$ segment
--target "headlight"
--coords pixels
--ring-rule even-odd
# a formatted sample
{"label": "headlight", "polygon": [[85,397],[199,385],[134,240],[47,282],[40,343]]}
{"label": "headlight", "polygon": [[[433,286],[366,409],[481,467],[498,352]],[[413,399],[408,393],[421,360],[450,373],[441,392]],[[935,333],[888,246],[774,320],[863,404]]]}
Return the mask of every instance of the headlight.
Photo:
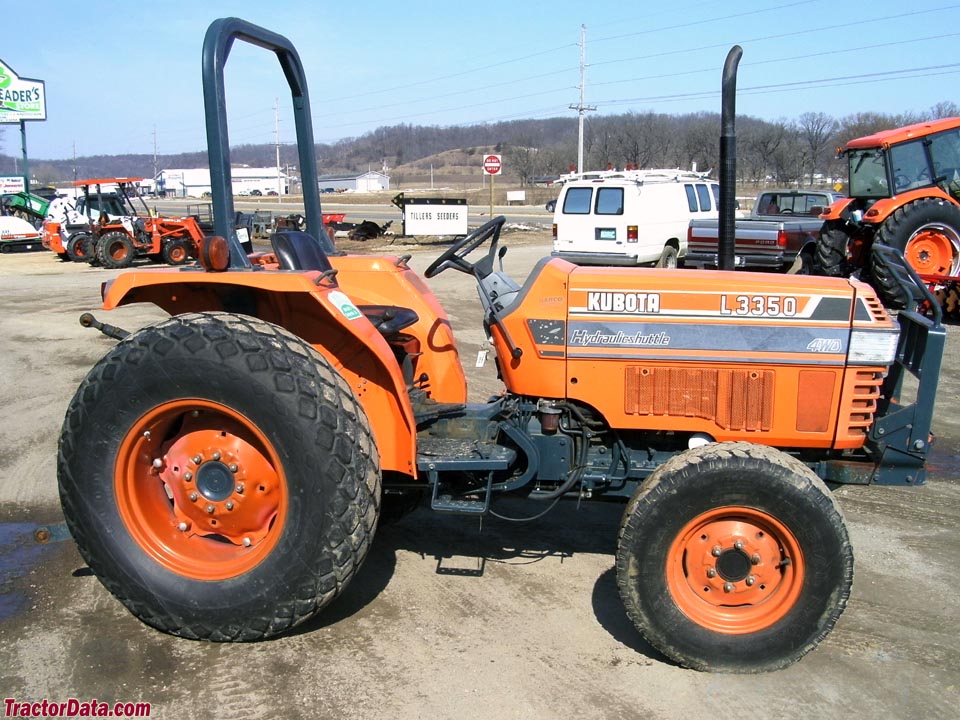
{"label": "headlight", "polygon": [[865,331],[855,330],[851,332],[848,357],[848,362],[852,364],[864,364],[889,366],[895,360],[899,334],[897,329],[885,331]]}

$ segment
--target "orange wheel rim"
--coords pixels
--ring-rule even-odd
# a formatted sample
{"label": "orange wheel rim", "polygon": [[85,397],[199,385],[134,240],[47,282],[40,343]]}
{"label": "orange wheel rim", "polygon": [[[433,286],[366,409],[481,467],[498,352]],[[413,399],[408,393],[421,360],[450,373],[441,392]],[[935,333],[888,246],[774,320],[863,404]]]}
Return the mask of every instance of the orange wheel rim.
{"label": "orange wheel rim", "polygon": [[119,261],[124,259],[128,253],[126,248],[123,243],[112,243],[109,249],[109,254],[114,260]]}
{"label": "orange wheel rim", "polygon": [[946,228],[935,226],[925,226],[916,232],[910,239],[905,247],[904,254],[908,262],[919,274],[934,275],[955,275],[960,265],[956,243],[960,244],[960,238]]}
{"label": "orange wheel rim", "polygon": [[137,545],[164,568],[180,575],[199,580],[220,580],[246,573],[270,554],[282,533],[288,500],[286,483],[278,453],[250,419],[224,405],[202,400],[181,400],[158,405],[134,423],[121,442],[114,473],[114,489],[121,518]]}
{"label": "orange wheel rim", "polygon": [[170,249],[169,256],[171,261],[177,263],[184,261],[186,258],[186,252],[184,248],[178,246]]}
{"label": "orange wheel rim", "polygon": [[803,557],[796,537],[785,525],[769,514],[754,508],[731,506],[711,510],[698,516],[684,526],[671,545],[667,558],[666,578],[667,586],[677,606],[690,620],[707,629],[724,634],[745,634],[759,631],[774,625],[794,607],[801,593],[805,570]]}

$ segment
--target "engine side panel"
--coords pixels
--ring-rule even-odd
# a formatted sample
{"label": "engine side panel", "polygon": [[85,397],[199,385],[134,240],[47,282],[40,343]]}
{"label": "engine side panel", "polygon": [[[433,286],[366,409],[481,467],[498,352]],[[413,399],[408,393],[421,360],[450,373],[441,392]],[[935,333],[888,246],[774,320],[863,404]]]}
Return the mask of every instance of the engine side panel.
{"label": "engine side panel", "polygon": [[[512,360],[498,352],[508,388],[519,394],[565,397],[592,407],[615,429],[706,433],[718,440],[746,440],[787,447],[861,447],[874,413],[884,366],[846,365],[852,324],[864,329],[890,329],[893,325],[878,303],[868,302],[872,294],[867,287],[841,279],[749,273],[577,267],[552,260],[507,319],[508,329],[536,349]],[[565,276],[567,288],[566,316],[561,318],[549,302]],[[557,371],[564,366],[563,389],[558,386]]]}

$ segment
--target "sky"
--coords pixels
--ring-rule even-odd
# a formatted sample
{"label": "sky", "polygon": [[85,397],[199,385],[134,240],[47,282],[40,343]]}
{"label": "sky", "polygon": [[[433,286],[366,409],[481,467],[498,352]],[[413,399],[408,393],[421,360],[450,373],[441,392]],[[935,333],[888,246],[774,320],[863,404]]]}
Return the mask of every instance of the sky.
{"label": "sky", "polygon": [[[793,0],[676,0],[671,3],[610,0],[486,0],[476,3],[297,0],[158,0],[135,2],[46,0],[42,5],[7,0],[0,5],[5,28],[0,45],[0,58],[20,76],[45,81],[47,121],[26,123],[27,154],[31,161],[104,154],[193,152],[206,149],[200,67],[203,36],[212,20],[233,15],[289,38],[300,53],[310,93],[315,142],[330,143],[389,125],[464,125],[525,118],[575,117],[580,95],[581,26],[586,26],[584,104],[595,108],[585,118],[631,111],[664,113],[719,112],[722,68],[729,49],[738,43],[743,49],[738,78],[737,114],[790,121],[811,110],[840,118],[859,112],[897,113],[926,110],[943,101],[960,102],[960,4],[942,0],[893,1]],[[290,94],[275,57],[262,50],[238,41],[230,54],[225,73],[231,145],[277,142],[295,143]],[[18,124],[5,124],[0,133],[0,174],[22,153]]]}

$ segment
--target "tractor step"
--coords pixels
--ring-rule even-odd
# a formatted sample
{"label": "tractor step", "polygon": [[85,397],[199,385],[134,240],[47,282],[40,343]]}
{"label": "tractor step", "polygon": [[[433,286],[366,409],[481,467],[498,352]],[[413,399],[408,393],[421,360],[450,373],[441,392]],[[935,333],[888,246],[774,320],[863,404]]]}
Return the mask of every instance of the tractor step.
{"label": "tractor step", "polygon": [[417,443],[417,465],[420,472],[443,471],[457,471],[461,472],[505,470],[516,460],[516,451],[493,442],[468,439],[419,436]]}
{"label": "tractor step", "polygon": [[[418,441],[418,470],[427,474],[433,487],[431,508],[436,511],[466,514],[482,514],[489,510],[494,471],[507,469],[516,459],[516,451],[492,442],[451,438],[420,437]],[[487,472],[486,487],[477,491],[474,498],[451,495],[439,480],[439,473],[444,471],[467,472]]]}
{"label": "tractor step", "polygon": [[431,501],[431,509],[440,512],[444,512],[466,514],[483,514],[489,509],[490,499],[489,485],[483,499],[472,500],[459,498],[455,498],[447,494],[437,495],[436,492],[437,485],[434,485],[435,491]]}

